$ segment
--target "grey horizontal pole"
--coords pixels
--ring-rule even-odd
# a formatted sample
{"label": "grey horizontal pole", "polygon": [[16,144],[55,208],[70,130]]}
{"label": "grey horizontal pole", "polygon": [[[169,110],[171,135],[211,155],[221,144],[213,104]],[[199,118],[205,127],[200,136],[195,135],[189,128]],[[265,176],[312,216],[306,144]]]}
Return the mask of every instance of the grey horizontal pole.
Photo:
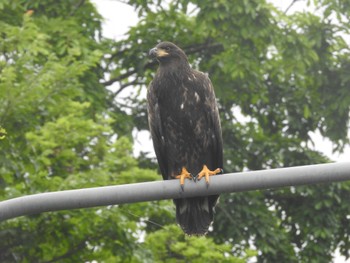
{"label": "grey horizontal pole", "polygon": [[210,177],[210,185],[207,186],[204,179],[196,182],[190,180],[186,180],[184,190],[180,187],[179,180],[158,181],[132,184],[121,185],[62,191],[30,195],[16,198],[0,202],[0,221],[25,215],[35,214],[44,212],[83,208],[158,200],[210,195],[223,193],[234,192],[302,185],[342,181],[350,180],[350,162],[348,163],[339,163],[323,164],[266,170],[235,173],[219,175]]}

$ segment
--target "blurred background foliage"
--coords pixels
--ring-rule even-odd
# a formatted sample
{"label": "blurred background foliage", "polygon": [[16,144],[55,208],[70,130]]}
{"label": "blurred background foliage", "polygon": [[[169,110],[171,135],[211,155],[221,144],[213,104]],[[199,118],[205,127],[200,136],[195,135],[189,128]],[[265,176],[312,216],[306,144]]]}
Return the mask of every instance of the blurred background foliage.
{"label": "blurred background foliage", "polygon": [[[102,17],[90,1],[78,0],[61,1],[17,0],[1,0],[0,8],[0,200],[50,191],[159,180],[156,162],[147,148],[137,156],[133,155],[134,133],[147,130],[145,91],[156,69],[156,64],[147,57],[148,50],[162,40],[174,41],[185,50],[193,67],[209,73],[214,84],[219,104],[223,130],[226,172],[231,172],[322,163],[332,161],[314,149],[310,132],[317,132],[334,142],[334,152],[340,152],[349,144],[350,62],[348,46],[350,5],[347,1],[323,0],[311,1],[317,12],[297,12],[289,14],[262,0],[179,1],[126,0],[138,13],[139,23],[128,31],[123,39],[116,41],[102,36]],[[175,224],[174,209],[171,201],[165,201],[48,213],[9,220],[0,224],[0,262],[205,262],[331,262],[335,249],[348,259],[350,255],[350,184],[346,182],[222,195],[213,226],[207,238],[185,237]]]}

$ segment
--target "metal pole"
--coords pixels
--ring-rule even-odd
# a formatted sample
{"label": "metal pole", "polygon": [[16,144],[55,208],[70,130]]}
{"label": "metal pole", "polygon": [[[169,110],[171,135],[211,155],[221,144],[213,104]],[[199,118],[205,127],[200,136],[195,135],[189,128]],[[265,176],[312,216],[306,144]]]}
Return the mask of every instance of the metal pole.
{"label": "metal pole", "polygon": [[148,201],[209,195],[232,192],[236,192],[291,186],[342,181],[350,180],[350,162],[348,163],[339,163],[323,164],[285,168],[217,175],[210,178],[210,184],[208,187],[203,179],[197,183],[186,179],[184,190],[182,190],[178,180],[158,181],[133,184],[111,186],[54,192],[31,195],[12,199],[0,202],[0,221],[25,215],[35,214],[43,212],[92,207]]}

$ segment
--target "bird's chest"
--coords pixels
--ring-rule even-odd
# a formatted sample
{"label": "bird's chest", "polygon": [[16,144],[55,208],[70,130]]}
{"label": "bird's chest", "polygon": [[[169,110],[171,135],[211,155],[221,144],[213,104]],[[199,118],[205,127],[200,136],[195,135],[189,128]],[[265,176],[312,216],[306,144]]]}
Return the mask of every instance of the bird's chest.
{"label": "bird's chest", "polygon": [[178,126],[188,125],[196,121],[199,115],[194,112],[201,113],[202,111],[201,106],[201,102],[200,98],[198,94],[194,89],[183,84],[179,84],[176,86],[165,86],[159,95],[158,101],[160,108],[160,112],[162,116],[164,121],[169,118],[177,122]]}
{"label": "bird's chest", "polygon": [[180,85],[175,88],[174,87],[168,88],[164,87],[158,99],[159,109],[163,129],[166,139],[172,142],[191,141],[193,142],[201,140],[203,136],[201,127],[205,124],[205,116],[203,104],[198,93],[193,89],[184,85]]}

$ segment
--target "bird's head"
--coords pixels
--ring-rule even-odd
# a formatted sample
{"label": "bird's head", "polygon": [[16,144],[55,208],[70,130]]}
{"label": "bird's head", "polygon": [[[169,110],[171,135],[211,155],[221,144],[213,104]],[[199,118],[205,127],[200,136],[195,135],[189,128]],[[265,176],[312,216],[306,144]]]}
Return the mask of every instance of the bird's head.
{"label": "bird's head", "polygon": [[178,61],[179,62],[184,62],[188,63],[187,61],[187,57],[183,51],[177,46],[174,44],[170,42],[162,42],[157,45],[157,46],[153,48],[149,51],[149,55],[153,58],[156,58],[159,62],[161,64],[166,64],[172,62]]}

